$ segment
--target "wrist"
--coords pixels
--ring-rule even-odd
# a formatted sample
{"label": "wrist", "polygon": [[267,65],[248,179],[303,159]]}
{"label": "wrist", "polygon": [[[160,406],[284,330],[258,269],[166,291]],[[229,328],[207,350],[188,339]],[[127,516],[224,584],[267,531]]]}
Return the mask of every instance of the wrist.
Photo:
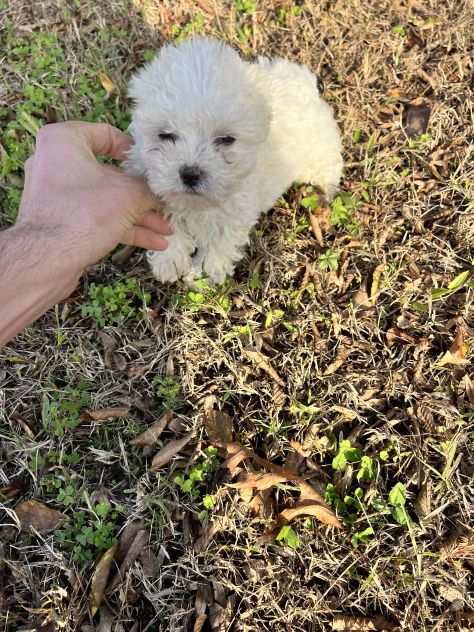
{"label": "wrist", "polygon": [[0,233],[0,346],[43,314],[54,305],[64,299],[73,291],[83,271],[72,265],[69,257],[67,244],[57,234],[55,228],[23,225],[18,225]]}

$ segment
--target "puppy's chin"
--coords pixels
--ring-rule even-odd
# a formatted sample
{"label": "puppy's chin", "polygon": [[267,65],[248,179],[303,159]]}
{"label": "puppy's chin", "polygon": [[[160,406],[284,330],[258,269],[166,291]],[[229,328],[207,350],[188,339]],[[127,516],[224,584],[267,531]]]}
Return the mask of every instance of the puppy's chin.
{"label": "puppy's chin", "polygon": [[167,204],[173,207],[189,208],[189,210],[196,209],[206,209],[216,204],[217,200],[212,197],[208,192],[199,190],[194,191],[188,190],[190,191],[176,191],[172,192],[168,191],[165,193],[157,193],[158,196]]}

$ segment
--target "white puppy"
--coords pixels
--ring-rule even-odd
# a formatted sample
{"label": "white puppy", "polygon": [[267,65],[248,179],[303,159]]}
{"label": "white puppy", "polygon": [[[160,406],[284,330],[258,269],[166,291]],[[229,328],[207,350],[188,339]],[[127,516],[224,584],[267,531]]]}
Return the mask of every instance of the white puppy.
{"label": "white puppy", "polygon": [[135,101],[131,130],[135,143],[129,154],[127,165],[129,172],[145,176],[150,188],[165,203],[165,213],[174,229],[167,251],[146,253],[154,275],[160,282],[172,282],[184,276],[188,281],[205,274],[212,283],[219,283],[233,273],[235,263],[241,258],[251,230],[261,215],[296,181],[319,185],[330,199],[337,190],[342,170],[340,134],[331,109],[319,94],[316,77],[306,67],[278,58],[272,60],[261,58],[255,63],[246,62],[228,45],[214,39],[194,38],[182,44],[164,46],[153,61],[138,72],[130,81],[130,95]]}

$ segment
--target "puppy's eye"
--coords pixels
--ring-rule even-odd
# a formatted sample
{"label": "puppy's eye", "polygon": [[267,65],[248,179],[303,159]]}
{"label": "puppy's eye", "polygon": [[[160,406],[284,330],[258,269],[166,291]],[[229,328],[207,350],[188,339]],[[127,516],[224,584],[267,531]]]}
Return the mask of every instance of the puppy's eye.
{"label": "puppy's eye", "polygon": [[176,134],[172,133],[163,132],[159,134],[159,136],[160,140],[165,141],[167,141],[175,143],[177,139],[178,138]]}
{"label": "puppy's eye", "polygon": [[235,137],[228,135],[227,136],[223,136],[218,138],[215,140],[215,144],[219,146],[228,146],[232,145],[235,141]]}

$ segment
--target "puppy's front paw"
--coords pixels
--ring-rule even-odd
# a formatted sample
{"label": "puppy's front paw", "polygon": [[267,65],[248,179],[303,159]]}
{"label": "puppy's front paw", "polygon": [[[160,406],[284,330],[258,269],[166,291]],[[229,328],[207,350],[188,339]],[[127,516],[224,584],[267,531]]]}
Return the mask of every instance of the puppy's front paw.
{"label": "puppy's front paw", "polygon": [[172,283],[185,276],[191,271],[191,260],[190,256],[183,252],[173,252],[171,257],[167,251],[147,251],[147,258],[153,274],[156,279],[162,283]]}
{"label": "puppy's front paw", "polygon": [[203,271],[207,276],[211,284],[215,285],[223,283],[227,276],[232,276],[234,271],[234,263],[230,258],[211,252],[209,252],[203,263]]}

